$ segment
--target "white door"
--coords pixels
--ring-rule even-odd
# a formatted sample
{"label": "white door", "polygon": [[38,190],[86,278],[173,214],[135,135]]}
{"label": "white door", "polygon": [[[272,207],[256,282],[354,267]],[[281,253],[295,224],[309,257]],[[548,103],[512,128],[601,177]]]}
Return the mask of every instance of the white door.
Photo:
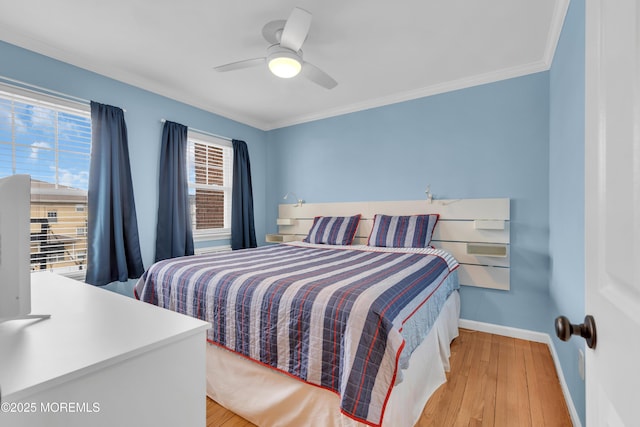
{"label": "white door", "polygon": [[594,316],[597,329],[597,345],[595,350],[586,350],[586,417],[588,426],[640,426],[640,2],[636,0],[586,0],[586,94],[585,199],[586,312]]}

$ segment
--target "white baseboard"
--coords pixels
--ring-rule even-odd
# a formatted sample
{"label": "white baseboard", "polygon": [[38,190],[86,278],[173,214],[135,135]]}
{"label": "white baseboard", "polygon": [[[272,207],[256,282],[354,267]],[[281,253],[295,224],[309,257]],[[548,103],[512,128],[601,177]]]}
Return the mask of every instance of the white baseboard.
{"label": "white baseboard", "polygon": [[549,347],[558,375],[563,393],[565,397],[572,422],[575,427],[582,427],[580,419],[578,415],[569,391],[558,357],[553,341],[549,335],[547,335],[548,339],[547,343]]}
{"label": "white baseboard", "polygon": [[467,329],[520,339],[548,344],[550,342],[550,338],[548,334],[522,329],[510,327],[487,323],[463,319],[459,319],[459,327]]}
{"label": "white baseboard", "polygon": [[472,330],[536,342],[547,344],[551,354],[570,415],[574,427],[582,427],[582,425],[576,409],[573,403],[555,347],[550,335],[545,333],[510,327],[481,322],[464,319],[459,319],[459,327]]}

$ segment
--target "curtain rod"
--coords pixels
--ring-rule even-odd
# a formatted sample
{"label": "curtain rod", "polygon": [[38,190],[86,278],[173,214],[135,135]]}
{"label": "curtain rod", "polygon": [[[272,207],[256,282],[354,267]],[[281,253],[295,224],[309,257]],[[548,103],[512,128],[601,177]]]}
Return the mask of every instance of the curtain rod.
{"label": "curtain rod", "polygon": [[[67,101],[71,101],[76,102],[82,104],[90,104],[91,101],[83,98],[71,95],[25,82],[0,75],[0,81],[18,88],[30,90],[51,96],[60,98]],[[122,108],[125,113],[126,109]]]}
{"label": "curtain rod", "polygon": [[[209,132],[197,129],[190,127],[187,128],[195,132],[207,135],[213,137],[229,141],[233,141],[233,138],[228,137],[219,135]],[[159,121],[164,124],[167,120],[163,118]]]}

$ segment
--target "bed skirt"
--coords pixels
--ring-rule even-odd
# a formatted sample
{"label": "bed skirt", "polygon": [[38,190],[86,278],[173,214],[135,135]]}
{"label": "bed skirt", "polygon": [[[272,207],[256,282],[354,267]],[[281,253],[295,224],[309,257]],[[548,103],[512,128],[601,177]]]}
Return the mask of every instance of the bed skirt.
{"label": "bed skirt", "polygon": [[[340,400],[337,394],[293,378],[253,362],[215,345],[207,345],[207,395],[221,405],[261,427],[290,426],[347,427],[366,426],[340,413]],[[394,387],[385,410],[382,427],[412,427],[417,422],[429,398],[437,388],[446,381],[445,371],[449,371],[450,343],[458,334],[458,323],[460,308],[459,292],[451,294],[427,337],[411,355],[408,369],[403,372],[403,381]]]}

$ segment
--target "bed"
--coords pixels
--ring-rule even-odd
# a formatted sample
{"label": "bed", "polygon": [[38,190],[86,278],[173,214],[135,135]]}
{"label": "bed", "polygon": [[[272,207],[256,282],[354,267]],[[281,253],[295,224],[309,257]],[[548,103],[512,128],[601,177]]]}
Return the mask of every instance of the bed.
{"label": "bed", "polygon": [[[213,326],[208,332],[206,393],[218,403],[259,426],[415,426],[431,394],[446,381],[445,372],[449,370],[450,342],[457,336],[460,309],[459,284],[509,290],[510,199],[468,199],[428,201],[323,203],[279,205],[277,241],[305,240],[247,250],[201,255],[165,261],[153,265],[134,286],[138,299],[209,321]],[[373,290],[351,294],[351,288],[367,282]],[[414,221],[415,212],[428,213],[419,228]],[[349,310],[339,312],[334,301],[348,301]],[[374,318],[374,326],[364,327],[366,317]],[[368,358],[378,359],[372,364],[362,362]],[[323,332],[323,324],[329,323],[329,332]],[[392,216],[393,224],[379,212]]]}
{"label": "bed", "polygon": [[[320,233],[331,240],[329,245],[321,236],[310,242],[295,242],[244,250],[166,260],[154,264],[136,284],[135,293],[140,300],[208,321],[213,325],[207,335],[207,392],[211,398],[258,425],[379,426],[409,426],[414,424],[429,396],[445,379],[444,371],[448,369],[449,343],[456,336],[459,308],[457,262],[448,252],[436,248],[352,246],[321,229]],[[346,240],[353,239],[353,233],[348,230]]]}

